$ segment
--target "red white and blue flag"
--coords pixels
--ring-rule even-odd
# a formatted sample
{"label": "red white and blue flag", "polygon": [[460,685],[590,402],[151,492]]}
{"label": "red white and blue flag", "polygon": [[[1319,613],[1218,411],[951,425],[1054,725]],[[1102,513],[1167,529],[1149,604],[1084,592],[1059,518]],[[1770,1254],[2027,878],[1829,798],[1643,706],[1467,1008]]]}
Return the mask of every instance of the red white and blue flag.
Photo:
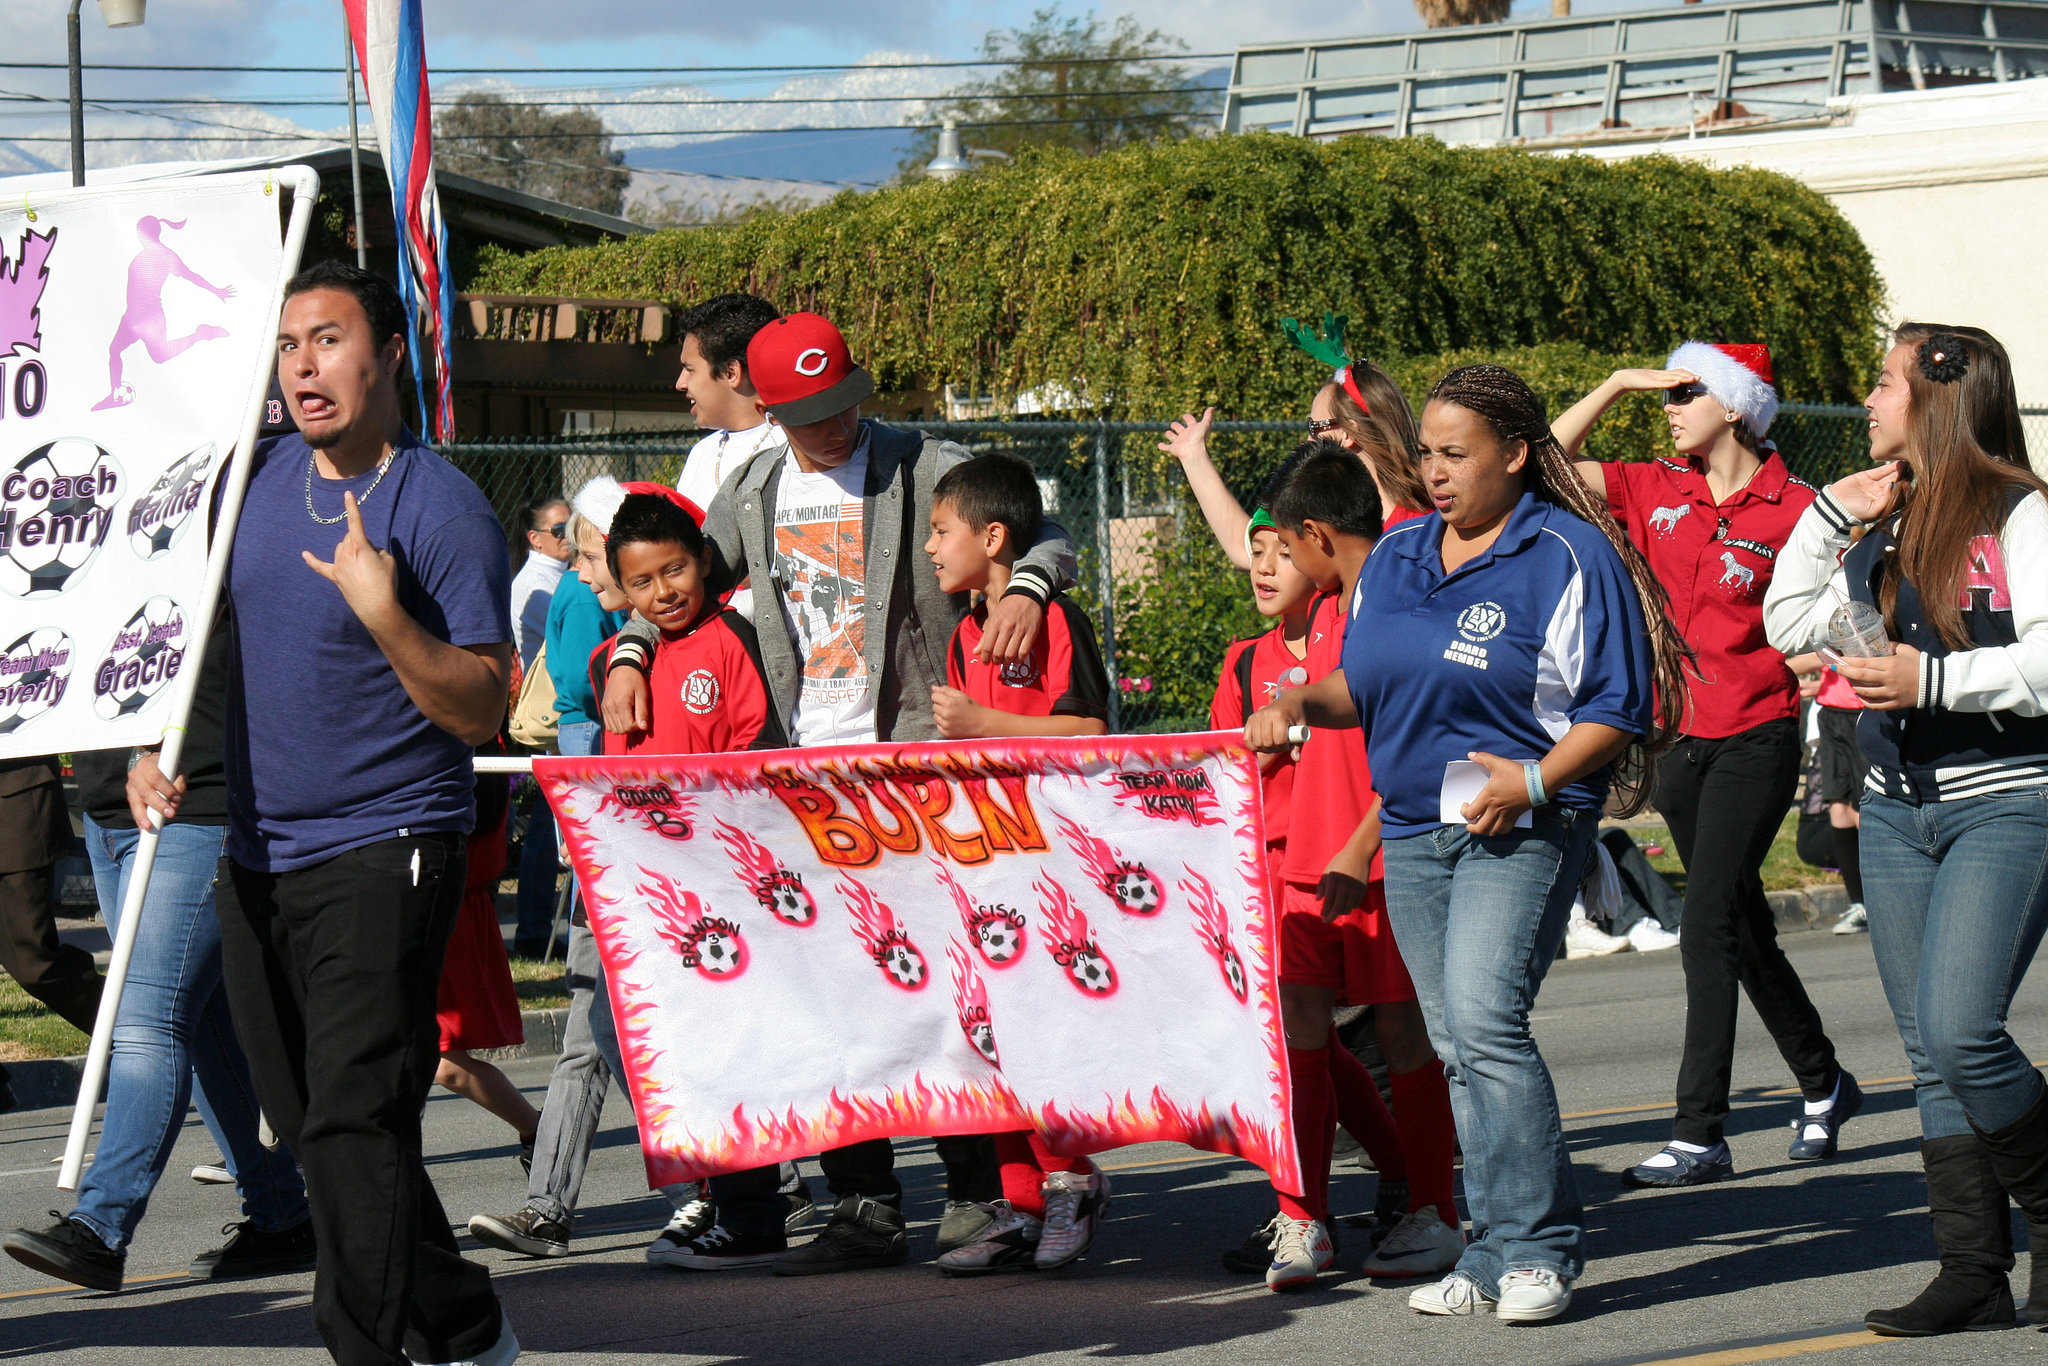
{"label": "red white and blue flag", "polygon": [[[405,248],[398,255],[398,284],[417,338],[421,310],[426,310],[435,351],[436,393],[434,434],[444,441],[453,437],[449,323],[453,315],[453,288],[448,266],[446,233],[435,180],[432,116],[424,48],[422,0],[343,0],[393,197],[394,216],[401,225]],[[428,421],[418,346],[410,347],[423,428]]]}

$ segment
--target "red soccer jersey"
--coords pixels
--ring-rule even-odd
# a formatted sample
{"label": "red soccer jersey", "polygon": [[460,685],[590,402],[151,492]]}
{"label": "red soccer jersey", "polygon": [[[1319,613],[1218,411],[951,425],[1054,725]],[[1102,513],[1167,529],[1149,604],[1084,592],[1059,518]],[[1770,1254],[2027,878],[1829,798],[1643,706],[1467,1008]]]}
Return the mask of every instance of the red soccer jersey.
{"label": "red soccer jersey", "polygon": [[[784,728],[769,699],[753,626],[735,612],[714,609],[683,635],[658,642],[649,674],[652,726],[647,733],[630,735],[603,731],[604,754],[692,754],[785,747]],[[593,656],[592,673],[597,696],[603,696],[604,664],[608,663],[613,641],[606,641]]]}
{"label": "red soccer jersey", "polygon": [[[1296,659],[1283,640],[1284,627],[1276,627],[1262,636],[1233,643],[1228,649],[1210,711],[1211,730],[1240,730],[1252,712],[1274,700],[1283,690],[1305,684],[1309,677],[1305,662]],[[1270,850],[1286,843],[1297,763],[1283,753],[1261,774],[1266,842]]]}
{"label": "red soccer jersey", "polygon": [[1397,506],[1383,511],[1383,531],[1392,529],[1402,522],[1428,515],[1425,510]]}
{"label": "red soccer jersey", "polygon": [[1761,609],[1778,554],[1800,516],[1817,497],[1811,487],[1790,476],[1781,458],[1772,451],[1749,482],[1717,506],[1702,473],[1689,463],[1664,457],[1647,462],[1602,464],[1609,506],[1669,595],[1675,626],[1698,654],[1698,674],[1692,676],[1683,732],[1701,738],[1723,738],[1798,712],[1797,681],[1765,636]]}
{"label": "red soccer jersey", "polygon": [[986,603],[964,617],[955,630],[947,654],[947,678],[949,685],[966,693],[975,703],[1010,714],[1028,716],[1083,716],[1107,721],[1108,681],[1092,626],[1085,614],[1059,593],[1050,600],[1028,661],[1000,667],[975,659],[986,619]]}
{"label": "red soccer jersey", "polygon": [[[1320,881],[1330,860],[1345,846],[1372,807],[1375,799],[1361,731],[1356,727],[1337,730],[1313,728],[1297,765],[1282,872],[1285,881],[1313,885]],[[1306,668],[1311,683],[1341,667],[1346,619],[1336,594],[1322,594],[1312,603]],[[1376,852],[1370,873],[1375,881],[1381,877],[1382,858]]]}

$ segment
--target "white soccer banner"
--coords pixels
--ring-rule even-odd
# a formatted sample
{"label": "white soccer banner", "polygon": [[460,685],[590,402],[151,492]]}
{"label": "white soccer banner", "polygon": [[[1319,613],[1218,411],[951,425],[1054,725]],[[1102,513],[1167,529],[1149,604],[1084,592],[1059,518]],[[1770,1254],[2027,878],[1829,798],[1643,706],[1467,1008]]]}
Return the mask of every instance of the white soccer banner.
{"label": "white soccer banner", "polygon": [[874,1137],[1039,1130],[1055,1150],[1074,1155],[1139,1141],[1172,1140],[1242,1156],[1299,1190],[1278,998],[1276,913],[1266,881],[1257,765],[1234,734],[859,746],[661,758],[539,758],[533,768],[558,817],[599,938],[651,1183],[660,1185],[767,1164]]}
{"label": "white soccer banner", "polygon": [[282,263],[281,204],[290,196],[274,175],[259,172],[162,180],[0,199],[0,758],[151,743],[162,735],[176,680],[200,625],[192,618],[206,576],[208,500],[274,350],[273,294]]}

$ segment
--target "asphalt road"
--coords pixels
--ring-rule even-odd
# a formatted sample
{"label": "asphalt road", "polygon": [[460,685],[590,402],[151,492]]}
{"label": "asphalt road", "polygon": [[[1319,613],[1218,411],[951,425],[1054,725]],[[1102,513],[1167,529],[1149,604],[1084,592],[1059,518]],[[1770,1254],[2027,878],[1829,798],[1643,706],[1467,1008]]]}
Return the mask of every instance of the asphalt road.
{"label": "asphalt road", "polygon": [[[2024,1329],[1917,1342],[1872,1340],[1859,1329],[1864,1310],[1908,1300],[1934,1271],[1903,1058],[1879,992],[1866,939],[1803,933],[1786,940],[1849,1066],[1873,1092],[1836,1162],[1792,1165],[1784,1157],[1794,1105],[1784,1068],[1754,1017],[1744,1019],[1731,1138],[1741,1179],[1692,1192],[1626,1192],[1617,1174],[1668,1137],[1669,1099],[1682,1022],[1682,981],[1676,952],[1559,964],[1540,999],[1537,1026],[1559,1086],[1590,1221],[1592,1260],[1567,1319],[1546,1326],[1509,1329],[1489,1318],[1434,1321],[1405,1309],[1406,1289],[1357,1275],[1364,1239],[1356,1235],[1316,1290],[1282,1297],[1220,1270],[1217,1255],[1270,1213],[1270,1197],[1253,1168],[1169,1144],[1123,1149],[1104,1157],[1117,1195],[1093,1254],[1068,1272],[955,1282],[926,1266],[787,1281],[757,1271],[697,1274],[648,1267],[640,1251],[666,1213],[645,1191],[627,1107],[615,1097],[594,1159],[572,1256],[542,1263],[482,1249],[531,1362],[584,1366],[662,1356],[704,1362],[985,1363],[1139,1357],[1179,1363],[1304,1361],[1726,1366],[1796,1356],[1840,1366],[2048,1361],[2048,1335]],[[141,1363],[213,1366],[324,1361],[309,1316],[310,1276],[209,1287],[185,1279],[181,1268],[237,1213],[230,1189],[195,1186],[184,1174],[213,1151],[196,1117],[187,1125],[130,1260],[128,1289],[110,1296],[60,1287],[0,1257],[0,1358],[34,1356],[55,1366]],[[464,1101],[437,1095],[426,1111],[432,1173],[452,1218],[516,1208],[524,1189],[506,1129]],[[48,1110],[0,1117],[0,1223],[34,1223],[65,1202],[53,1185],[67,1114]],[[930,1258],[939,1169],[927,1142],[900,1145],[916,1261]],[[2014,1030],[2038,1057],[2048,1057],[2048,1002],[2031,982],[2014,1007]],[[1369,1209],[1375,1178],[1345,1167],[1334,1184],[1340,1211]],[[514,1063],[510,1074],[538,1102],[548,1063]]]}

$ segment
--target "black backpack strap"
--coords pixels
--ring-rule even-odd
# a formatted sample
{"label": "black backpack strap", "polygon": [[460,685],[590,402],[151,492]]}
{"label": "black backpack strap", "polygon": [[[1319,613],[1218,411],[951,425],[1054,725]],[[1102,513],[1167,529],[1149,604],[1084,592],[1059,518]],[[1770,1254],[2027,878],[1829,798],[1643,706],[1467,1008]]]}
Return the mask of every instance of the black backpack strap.
{"label": "black backpack strap", "polygon": [[1240,692],[1242,717],[1240,723],[1248,723],[1251,714],[1257,709],[1253,697],[1253,658],[1258,642],[1248,642],[1239,653],[1235,662],[1235,673]]}

